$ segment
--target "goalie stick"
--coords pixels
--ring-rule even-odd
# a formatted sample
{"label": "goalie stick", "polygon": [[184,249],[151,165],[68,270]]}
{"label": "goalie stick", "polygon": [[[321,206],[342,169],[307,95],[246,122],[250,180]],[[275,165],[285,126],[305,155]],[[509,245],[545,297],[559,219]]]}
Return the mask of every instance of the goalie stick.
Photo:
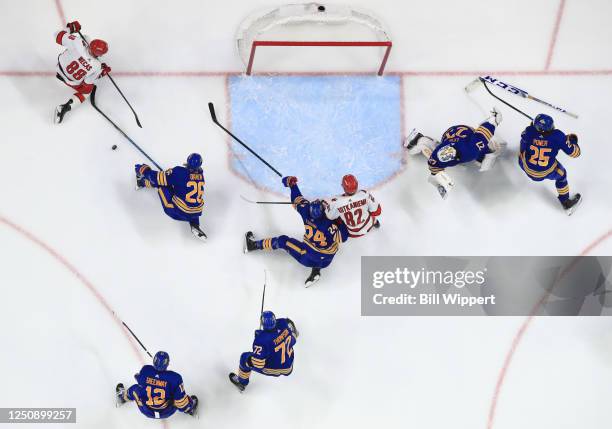
{"label": "goalie stick", "polygon": [[[139,118],[137,114],[129,102],[111,76],[109,72],[106,75],[115,87],[129,107],[134,115],[135,119],[136,122],[139,127],[142,128],[142,126],[139,120]],[[78,33],[85,43],[89,46],[89,44],[85,38],[79,30]]]}
{"label": "goalie stick", "polygon": [[491,76],[487,75],[487,76],[479,78],[466,86],[466,92],[471,92],[480,80],[484,84],[487,82],[515,95],[540,103],[559,112],[564,113],[573,118],[578,119],[578,115],[574,113],[570,112],[563,108],[552,104],[530,94],[528,92],[513,85],[509,84]]}
{"label": "goalie stick", "polygon": [[268,167],[275,173],[280,177],[283,177],[281,173],[265,160],[258,154],[221,124],[219,122],[217,118],[213,103],[209,101],[208,105],[212,121],[219,127],[245,148]]}
{"label": "goalie stick", "polygon": [[522,115],[533,121],[534,118],[504,100],[493,93],[489,88],[484,78],[479,77],[478,79],[474,81],[469,84],[464,88],[467,94],[474,89],[478,82],[482,83],[486,90],[491,96],[495,98]]}

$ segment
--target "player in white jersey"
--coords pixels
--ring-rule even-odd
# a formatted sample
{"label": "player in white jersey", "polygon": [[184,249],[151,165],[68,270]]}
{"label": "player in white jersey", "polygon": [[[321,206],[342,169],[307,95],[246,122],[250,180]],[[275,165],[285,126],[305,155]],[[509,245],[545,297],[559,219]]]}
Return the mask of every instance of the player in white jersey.
{"label": "player in white jersey", "polygon": [[109,47],[105,41],[98,39],[94,39],[88,44],[78,33],[82,27],[78,21],[67,23],[67,28],[56,33],[56,43],[66,48],[58,57],[56,78],[76,91],[73,96],[64,104],[57,106],[55,114],[55,123],[61,123],[65,115],[74,106],[82,104],[95,87],[95,82],[112,70],[105,63],[101,63],[98,58],[107,53]]}
{"label": "player in white jersey", "polygon": [[350,237],[354,238],[363,236],[373,228],[380,228],[380,222],[376,219],[381,213],[381,206],[376,201],[370,192],[358,189],[358,180],[351,174],[346,174],[342,180],[342,186],[344,190],[344,194],[324,201],[326,216],[330,219],[341,219],[347,227]]}

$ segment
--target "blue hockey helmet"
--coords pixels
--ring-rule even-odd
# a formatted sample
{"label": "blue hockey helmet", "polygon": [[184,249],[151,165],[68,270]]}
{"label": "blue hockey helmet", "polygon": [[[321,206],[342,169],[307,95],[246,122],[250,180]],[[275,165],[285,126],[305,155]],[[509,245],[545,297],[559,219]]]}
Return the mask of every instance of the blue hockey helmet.
{"label": "blue hockey helmet", "polygon": [[167,368],[169,364],[169,355],[167,352],[163,351],[158,351],[155,355],[153,359],[153,364],[154,368],[158,371],[165,371]]}
{"label": "blue hockey helmet", "polygon": [[269,330],[273,330],[276,326],[276,318],[273,312],[271,311],[264,311],[261,315],[261,324],[264,330],[269,331]]}
{"label": "blue hockey helmet", "polygon": [[193,153],[188,156],[186,165],[189,170],[197,170],[201,168],[202,162],[202,156],[197,153]]}
{"label": "blue hockey helmet", "polygon": [[554,128],[554,122],[553,118],[548,115],[544,114],[539,114],[534,118],[533,124],[537,131],[544,133],[545,132],[551,132]]}
{"label": "blue hockey helmet", "polygon": [[322,202],[319,200],[315,200],[309,204],[309,210],[310,216],[314,219],[316,219],[320,218],[323,214],[324,208]]}

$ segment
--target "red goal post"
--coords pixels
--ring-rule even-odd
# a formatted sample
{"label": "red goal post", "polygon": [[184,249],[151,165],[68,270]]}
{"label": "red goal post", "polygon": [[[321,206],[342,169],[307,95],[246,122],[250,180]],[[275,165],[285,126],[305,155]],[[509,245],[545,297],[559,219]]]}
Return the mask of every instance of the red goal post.
{"label": "red goal post", "polygon": [[385,52],[377,74],[382,77],[392,46],[392,41],[375,41],[371,42],[355,41],[268,41],[256,40],[252,42],[251,49],[247,66],[246,74],[251,75],[253,69],[253,65],[255,57],[256,47],[261,46],[292,47],[302,47],[304,46],[313,47],[386,47]]}
{"label": "red goal post", "polygon": [[246,67],[246,74],[251,75],[253,71],[257,47],[370,47],[379,48],[377,56],[381,58],[378,68],[378,75],[382,75],[390,55],[392,43],[386,28],[371,12],[342,5],[324,5],[316,3],[282,5],[275,8],[256,12],[243,20],[238,29],[236,37],[238,53]]}

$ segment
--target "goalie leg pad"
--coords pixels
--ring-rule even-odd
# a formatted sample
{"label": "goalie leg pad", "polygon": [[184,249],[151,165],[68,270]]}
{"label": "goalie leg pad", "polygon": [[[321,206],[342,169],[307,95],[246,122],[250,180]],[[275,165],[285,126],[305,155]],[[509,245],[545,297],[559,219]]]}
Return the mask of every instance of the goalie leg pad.
{"label": "goalie leg pad", "polygon": [[[429,137],[423,135],[414,130],[404,139],[404,146],[408,151],[410,155],[416,155],[420,153],[426,154],[424,152],[430,153],[434,150],[437,144],[434,140]],[[424,155],[428,157],[430,155]]]}
{"label": "goalie leg pad", "polygon": [[507,142],[498,142],[492,139],[489,144],[489,148],[493,151],[485,155],[481,163],[479,171],[482,172],[491,170],[495,164],[497,159],[503,152],[507,146]]}

